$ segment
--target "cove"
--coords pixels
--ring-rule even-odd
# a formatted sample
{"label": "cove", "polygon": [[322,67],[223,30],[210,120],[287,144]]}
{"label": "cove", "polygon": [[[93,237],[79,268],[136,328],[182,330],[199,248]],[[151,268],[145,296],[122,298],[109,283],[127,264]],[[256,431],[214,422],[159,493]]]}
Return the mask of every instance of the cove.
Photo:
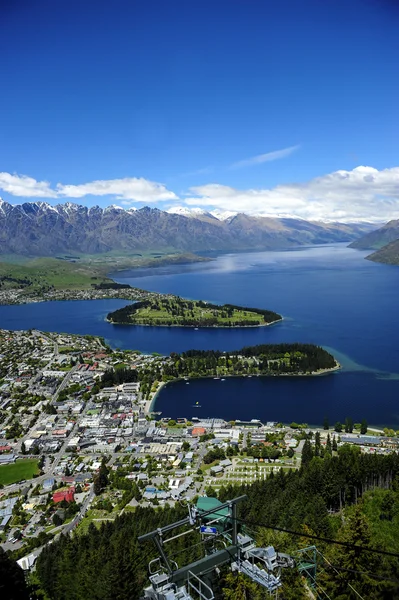
{"label": "cove", "polygon": [[[111,346],[167,354],[193,348],[231,350],[254,344],[285,342],[308,342],[322,345],[332,352],[343,366],[342,372],[324,377],[308,379],[273,378],[271,395],[265,383],[255,384],[253,379],[244,379],[242,384],[249,392],[242,392],[241,384],[224,382],[221,389],[218,381],[192,382],[184,388],[184,394],[194,394],[196,385],[213,400],[209,407],[204,405],[207,415],[236,418],[285,419],[282,415],[273,417],[277,409],[286,411],[288,421],[296,420],[319,423],[327,414],[330,419],[363,418],[374,424],[390,424],[399,430],[399,321],[398,316],[399,268],[370,262],[364,259],[368,252],[354,250],[338,244],[285,251],[222,255],[212,262],[131,271],[110,275],[117,281],[150,290],[181,295],[186,298],[201,299],[221,304],[230,303],[274,310],[284,315],[284,321],[270,327],[242,329],[207,329],[136,327],[109,324],[105,320],[107,313],[125,305],[127,301],[113,300],[55,302],[0,307],[0,327],[6,329],[36,329],[103,336]],[[183,393],[177,383],[163,389],[157,399],[157,409],[172,417],[173,402],[177,402],[175,416],[195,416],[181,414]],[[317,410],[322,417],[316,419]]]}

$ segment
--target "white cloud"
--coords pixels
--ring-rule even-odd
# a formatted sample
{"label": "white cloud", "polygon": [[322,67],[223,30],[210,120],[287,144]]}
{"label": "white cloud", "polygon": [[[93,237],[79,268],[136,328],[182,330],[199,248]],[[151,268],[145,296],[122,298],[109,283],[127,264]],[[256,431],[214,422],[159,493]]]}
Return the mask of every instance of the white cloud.
{"label": "white cloud", "polygon": [[3,172],[0,176],[0,189],[14,196],[29,198],[82,198],[89,195],[98,196],[112,195],[126,205],[135,202],[152,203],[165,201],[176,200],[178,196],[173,192],[168,190],[163,184],[147,180],[143,178],[129,178],[109,180],[100,180],[78,185],[68,185],[58,184],[55,189],[51,188],[49,183],[45,181],[39,182],[31,177]]}
{"label": "white cloud", "polygon": [[305,183],[279,185],[270,189],[257,189],[241,190],[218,184],[211,184],[191,188],[192,196],[184,199],[185,204],[223,210],[228,210],[266,216],[296,216],[310,220],[329,220],[356,221],[360,220],[381,221],[399,217],[399,167],[379,171],[371,167],[360,166],[350,171],[341,170],[311,180]]}
{"label": "white cloud", "polygon": [[150,181],[143,178],[123,178],[125,179],[105,180],[99,180],[79,185],[67,185],[57,184],[57,191],[59,196],[71,198],[81,198],[89,195],[98,196],[106,196],[110,195],[114,196],[124,204],[130,204],[130,202],[139,202],[150,203],[178,199],[174,192],[170,191],[162,184]]}
{"label": "white cloud", "polygon": [[300,145],[295,145],[287,148],[275,151],[270,152],[252,157],[248,159],[242,160],[232,164],[230,167],[232,169],[236,169],[256,165],[281,159],[286,157],[290,155],[294,152],[299,149]]}
{"label": "white cloud", "polygon": [[57,197],[57,192],[50,188],[50,184],[45,181],[38,182],[33,178],[23,175],[12,174],[5,172],[0,172],[0,189],[14,196],[29,198],[37,197],[42,198],[52,198]]}
{"label": "white cloud", "polygon": [[295,216],[309,220],[330,220],[353,221],[366,220],[378,222],[399,218],[399,167],[381,170],[365,166],[360,166],[350,171],[341,170],[315,178],[305,183],[282,184],[270,189],[249,189],[243,190],[215,183],[191,188],[180,200],[173,191],[167,189],[163,184],[140,178],[129,178],[110,180],[100,180],[77,185],[67,185],[59,184],[53,188],[45,181],[37,181],[33,178],[23,175],[0,173],[0,189],[14,196],[26,198],[83,198],[87,196],[108,196],[119,200],[123,207],[135,202],[148,204],[161,203],[165,201],[189,207],[201,207],[207,210],[242,212],[253,215],[276,216]]}

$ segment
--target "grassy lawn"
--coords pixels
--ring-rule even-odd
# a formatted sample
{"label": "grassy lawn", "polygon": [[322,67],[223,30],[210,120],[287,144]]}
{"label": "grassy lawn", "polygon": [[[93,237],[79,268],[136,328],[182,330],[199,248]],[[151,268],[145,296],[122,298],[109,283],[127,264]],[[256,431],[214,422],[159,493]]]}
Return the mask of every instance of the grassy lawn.
{"label": "grassy lawn", "polygon": [[18,482],[22,480],[27,480],[31,479],[34,475],[39,473],[38,465],[38,461],[35,459],[27,459],[23,460],[19,460],[13,464],[5,465],[0,466],[0,484],[7,485]]}
{"label": "grassy lawn", "polygon": [[102,523],[109,520],[114,520],[119,513],[109,513],[106,511],[97,509],[93,509],[87,512],[84,518],[79,524],[76,530],[77,533],[82,534],[87,533],[90,523],[93,523],[97,528],[101,527]]}
{"label": "grassy lawn", "polygon": [[118,310],[107,316],[110,320],[117,323],[162,325],[209,326],[256,326],[265,324],[265,318],[269,323],[281,317],[269,311],[267,317],[253,309],[249,310],[231,305],[217,306],[200,301],[188,300],[175,297],[173,298],[151,299]]}

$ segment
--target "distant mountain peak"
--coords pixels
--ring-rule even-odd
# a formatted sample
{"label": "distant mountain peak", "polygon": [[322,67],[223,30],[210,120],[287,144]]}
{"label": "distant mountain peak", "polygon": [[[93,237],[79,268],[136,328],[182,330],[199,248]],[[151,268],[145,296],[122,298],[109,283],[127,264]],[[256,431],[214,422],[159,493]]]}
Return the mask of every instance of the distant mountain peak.
{"label": "distant mountain peak", "polygon": [[41,201],[13,205],[0,199],[0,221],[1,225],[0,250],[4,255],[13,253],[31,256],[48,256],[71,252],[93,254],[114,250],[125,252],[148,250],[164,250],[180,252],[227,252],[247,250],[271,250],[303,245],[350,241],[370,230],[369,226],[358,224],[311,223],[307,221],[296,219],[257,217],[231,211],[208,211],[197,207],[177,207],[164,211],[147,205],[138,210],[134,207],[125,208],[114,205],[103,208],[97,206],[89,207],[70,202],[54,205]]}

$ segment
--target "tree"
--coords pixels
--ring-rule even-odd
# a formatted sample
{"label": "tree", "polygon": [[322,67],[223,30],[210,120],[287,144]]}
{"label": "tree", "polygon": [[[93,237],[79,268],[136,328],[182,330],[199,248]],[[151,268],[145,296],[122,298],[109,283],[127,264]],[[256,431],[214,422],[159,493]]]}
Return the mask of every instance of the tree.
{"label": "tree", "polygon": [[330,434],[327,435],[326,448],[326,452],[331,455],[332,453],[332,445],[331,441]]}
{"label": "tree", "polygon": [[287,452],[287,457],[291,459],[291,457],[292,459],[295,453],[293,448],[289,448]]}
{"label": "tree", "polygon": [[108,484],[108,472],[109,472],[104,459],[103,460],[99,470],[94,480],[94,491],[95,495],[100,495],[105,488]]}
{"label": "tree", "polygon": [[334,430],[338,433],[342,432],[343,427],[341,423],[342,422],[337,421],[334,426]]}
{"label": "tree", "polygon": [[328,417],[325,417],[323,422],[323,426],[324,430],[329,430],[329,422]]}
{"label": "tree", "polygon": [[368,424],[365,418],[361,422],[360,433],[363,435],[367,433],[368,428]]}
{"label": "tree", "polygon": [[305,440],[304,445],[302,451],[302,466],[306,466],[309,464],[313,457],[313,450],[311,446],[309,439]]}
{"label": "tree", "polygon": [[346,417],[345,422],[345,432],[348,433],[352,433],[353,431],[353,427],[354,427],[352,418],[348,417]]}
{"label": "tree", "polygon": [[332,442],[332,450],[335,452],[337,452],[338,448],[336,438],[334,434]]}
{"label": "tree", "polygon": [[318,457],[319,456],[320,456],[321,451],[320,434],[317,430],[316,432],[315,437],[315,446],[314,455]]}
{"label": "tree", "polygon": [[22,454],[26,454],[26,447],[25,442],[22,442],[21,447],[21,452]]}
{"label": "tree", "polygon": [[261,587],[247,577],[240,573],[237,574],[229,573],[224,580],[223,589],[223,598],[226,600],[261,600],[263,596]]}
{"label": "tree", "polygon": [[10,559],[0,546],[0,597],[9,600],[29,600],[30,596],[27,588],[23,571],[14,560]]}
{"label": "tree", "polygon": [[325,572],[320,575],[320,584],[328,594],[337,599],[358,600],[360,596],[369,600],[378,600],[381,598],[394,596],[385,596],[382,590],[387,590],[389,585],[380,580],[373,578],[373,575],[378,575],[381,562],[378,555],[361,550],[360,547],[370,546],[371,535],[367,521],[359,504],[349,508],[345,523],[338,535],[338,540],[351,546],[334,546],[327,554],[328,561]]}

